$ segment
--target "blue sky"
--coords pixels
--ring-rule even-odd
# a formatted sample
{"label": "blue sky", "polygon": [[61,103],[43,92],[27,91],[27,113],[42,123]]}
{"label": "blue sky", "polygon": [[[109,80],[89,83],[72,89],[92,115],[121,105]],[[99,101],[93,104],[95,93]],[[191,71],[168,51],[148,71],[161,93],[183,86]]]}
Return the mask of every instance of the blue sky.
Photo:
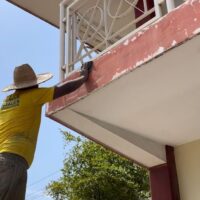
{"label": "blue sky", "polygon": [[[7,2],[1,0],[0,3],[0,59],[0,89],[12,83],[13,71],[14,67],[24,63],[28,63],[35,69],[36,73],[51,72],[54,74],[54,78],[43,85],[44,86],[52,86],[58,82],[59,73],[58,69],[59,61],[59,30],[35,17],[27,13]],[[59,170],[62,168],[62,164],[66,149],[64,151],[64,141],[59,129],[65,129],[60,125],[44,116],[44,108],[43,110],[43,114],[39,137],[34,161],[28,173],[29,174],[27,188],[27,200],[36,200],[40,199],[44,200],[51,199],[44,196],[43,192],[46,185],[49,181],[57,178],[60,174]],[[0,101],[2,101],[8,93],[4,93],[0,92]]]}

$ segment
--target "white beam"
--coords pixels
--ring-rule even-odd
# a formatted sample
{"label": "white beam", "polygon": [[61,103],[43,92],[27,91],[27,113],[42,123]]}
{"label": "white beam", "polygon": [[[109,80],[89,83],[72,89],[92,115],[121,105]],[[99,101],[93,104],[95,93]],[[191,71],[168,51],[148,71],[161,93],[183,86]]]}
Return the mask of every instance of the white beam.
{"label": "white beam", "polygon": [[117,152],[122,155],[143,165],[147,167],[150,167],[162,164],[166,162],[165,153],[165,149],[164,145],[159,144],[148,139],[140,136],[136,136],[136,134],[133,134],[131,139],[126,136],[131,134],[122,130],[117,130],[117,127],[112,133],[112,126],[92,118],[76,112],[67,108],[52,115],[55,121],[57,119],[62,121],[66,127],[68,125],[63,122],[67,122],[71,128],[91,139]]}

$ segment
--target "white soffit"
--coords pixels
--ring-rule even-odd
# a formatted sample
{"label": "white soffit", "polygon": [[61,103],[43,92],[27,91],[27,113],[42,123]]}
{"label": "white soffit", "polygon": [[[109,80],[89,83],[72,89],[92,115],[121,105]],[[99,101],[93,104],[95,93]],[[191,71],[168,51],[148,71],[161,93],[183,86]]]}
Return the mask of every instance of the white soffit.
{"label": "white soffit", "polygon": [[12,3],[17,6],[32,14],[53,25],[58,27],[59,25],[59,5],[61,1],[62,0],[6,0],[11,3]]}

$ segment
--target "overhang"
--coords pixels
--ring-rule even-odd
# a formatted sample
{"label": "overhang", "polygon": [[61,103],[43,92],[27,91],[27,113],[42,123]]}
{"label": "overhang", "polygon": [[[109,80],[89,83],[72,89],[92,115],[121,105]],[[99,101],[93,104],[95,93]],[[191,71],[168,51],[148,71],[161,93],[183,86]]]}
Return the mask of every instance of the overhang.
{"label": "overhang", "polygon": [[39,18],[57,27],[59,27],[59,5],[61,1],[61,0],[22,0],[6,0],[9,2],[17,6]]}
{"label": "overhang", "polygon": [[199,60],[200,54],[200,2],[196,0],[187,2],[161,19],[153,25],[138,33],[133,35],[128,39],[94,61],[94,67],[88,81],[81,88],[70,94],[56,100],[48,105],[47,116],[55,120],[97,142],[129,158],[149,167],[165,163],[166,159],[165,154],[165,145],[177,146],[200,138],[200,125],[199,121],[200,115],[200,64]]}

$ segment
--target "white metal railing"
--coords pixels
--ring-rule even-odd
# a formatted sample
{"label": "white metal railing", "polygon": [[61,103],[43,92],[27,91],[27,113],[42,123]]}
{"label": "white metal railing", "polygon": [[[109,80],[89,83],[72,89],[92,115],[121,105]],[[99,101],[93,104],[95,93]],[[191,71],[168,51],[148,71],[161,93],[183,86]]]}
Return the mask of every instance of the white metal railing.
{"label": "white metal railing", "polygon": [[[164,14],[165,10],[168,12],[174,8],[176,4],[175,0],[64,0],[60,5],[60,76],[61,80],[65,78],[65,76],[77,66],[84,62],[97,56],[101,52],[113,47],[115,45],[134,31],[136,31],[153,22]],[[176,0],[181,1],[183,0]]]}

